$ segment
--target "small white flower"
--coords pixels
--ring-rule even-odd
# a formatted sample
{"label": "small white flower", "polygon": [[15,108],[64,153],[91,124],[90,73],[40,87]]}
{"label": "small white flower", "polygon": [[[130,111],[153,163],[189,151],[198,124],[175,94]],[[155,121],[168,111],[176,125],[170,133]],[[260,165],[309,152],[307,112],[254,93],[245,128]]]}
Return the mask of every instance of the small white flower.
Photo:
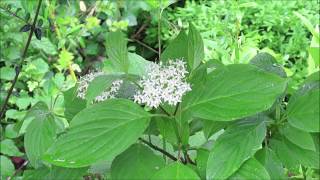
{"label": "small white flower", "polygon": [[164,65],[160,64],[152,63],[148,66],[147,70],[147,74],[139,83],[143,90],[138,92],[134,96],[134,101],[140,104],[144,104],[149,107],[153,108],[157,108],[161,103],[167,103],[170,105],[175,105],[182,100],[182,96],[187,92],[191,90],[190,84],[185,81],[185,77],[188,72],[185,67],[185,62],[181,60],[171,61],[170,59],[168,65]]}

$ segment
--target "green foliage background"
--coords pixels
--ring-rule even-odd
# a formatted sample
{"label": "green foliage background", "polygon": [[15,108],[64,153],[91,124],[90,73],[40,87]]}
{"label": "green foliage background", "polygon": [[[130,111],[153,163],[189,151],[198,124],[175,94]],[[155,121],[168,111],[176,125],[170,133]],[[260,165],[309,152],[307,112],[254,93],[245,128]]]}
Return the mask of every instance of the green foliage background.
{"label": "green foliage background", "polygon": [[[69,179],[78,179],[84,176],[99,179],[109,178],[126,178],[120,167],[125,167],[128,172],[135,172],[130,163],[145,170],[142,173],[151,178],[157,179],[170,176],[177,178],[228,178],[235,179],[253,177],[250,171],[253,167],[257,169],[257,178],[264,177],[273,179],[292,178],[319,178],[319,169],[311,159],[319,159],[319,130],[314,124],[312,111],[318,98],[319,44],[314,33],[319,22],[319,2],[315,0],[269,1],[232,0],[228,1],[179,1],[165,0],[73,1],[43,0],[39,16],[42,22],[41,29],[41,41],[33,37],[20,76],[9,101],[5,115],[1,121],[1,178],[12,177],[27,179],[35,179],[46,176],[50,179],[64,178],[68,175]],[[192,111],[199,119],[185,124],[181,122],[180,126],[189,130],[187,140],[181,140],[175,136],[175,129],[163,119],[149,121],[152,115],[135,105],[125,101],[108,102],[91,106],[78,114],[87,105],[85,101],[73,98],[77,80],[88,72],[102,70],[109,73],[126,72],[139,76],[145,74],[140,70],[152,61],[158,61],[159,57],[164,62],[173,57],[185,56],[189,70],[194,70],[190,77],[191,82],[201,81],[207,78],[203,85],[208,89],[196,88],[187,96],[182,104],[182,112]],[[19,32],[24,25],[31,23],[35,13],[37,1],[19,0],[2,0],[0,4],[0,78],[1,82],[0,105],[2,105],[15,74],[15,65],[20,62],[21,53],[29,32]],[[119,109],[131,106],[130,111],[123,115],[130,130],[125,132],[120,129],[105,129],[100,133],[105,133],[100,143],[92,144],[92,148],[99,147],[109,135],[126,133],[129,138],[121,139],[121,143],[109,142],[110,151],[104,151],[101,157],[87,151],[86,146],[79,148],[77,142],[66,147],[65,143],[78,137],[71,134],[81,132],[92,126],[83,120],[87,113],[100,108],[111,107],[111,104]],[[165,146],[173,154],[178,155],[176,149],[180,140],[187,146],[197,149],[190,155],[198,165],[174,163],[167,166],[165,161],[143,144],[136,144],[128,148],[145,131],[143,138],[150,138],[158,147]],[[259,149],[268,130],[264,123],[257,122],[253,123],[247,117],[266,110],[279,119],[281,126],[277,127],[271,125],[271,129],[280,129],[278,135],[267,143],[276,148],[271,149],[266,145],[257,152],[249,149]],[[233,165],[219,169],[224,162],[214,161],[218,158],[206,148],[213,140],[218,145],[209,150],[217,153],[225,151],[225,157],[232,157],[234,152],[229,146],[231,140],[241,148],[247,146],[247,151],[234,158]],[[55,160],[63,155],[67,156],[73,153],[81,153],[86,154],[77,163],[69,165]],[[231,93],[243,93],[237,104],[229,104],[228,98],[219,100],[220,96],[227,96]],[[246,105],[247,99],[246,93],[253,93],[256,101],[260,102],[251,107]],[[64,140],[52,145],[56,138],[70,126],[71,135],[67,134]],[[287,92],[285,99],[280,105],[273,105],[274,101],[285,88]],[[232,125],[227,122],[244,117],[249,123],[242,126]],[[220,67],[224,65],[230,65],[202,76],[203,70],[197,66],[207,69]],[[94,142],[94,138],[84,133],[78,141]],[[218,105],[228,107],[223,114],[210,108]],[[91,100],[96,95],[101,87],[97,85],[92,88]],[[248,62],[260,68],[269,67],[262,72],[247,66]],[[272,72],[288,79],[284,81],[277,76],[267,76],[264,72]],[[122,113],[112,111],[99,114],[106,117]],[[250,137],[251,133],[257,135],[253,141],[243,141],[243,137]],[[284,116],[285,124],[276,113],[289,112]],[[229,129],[220,136],[218,131],[230,125]],[[218,87],[219,82],[229,82],[228,86]],[[232,86],[240,81],[244,88]],[[167,143],[163,143],[159,134],[166,138]],[[232,106],[239,107],[238,111],[232,111]],[[155,133],[154,126],[162,127]],[[307,119],[302,125],[299,118]],[[196,130],[200,124],[203,131]],[[145,163],[138,162],[142,159],[147,159]],[[255,134],[256,129],[261,129],[260,133]],[[117,156],[112,165],[110,160]],[[135,174],[137,178],[141,178],[141,174]],[[50,113],[43,116],[42,111]],[[50,171],[46,166],[51,163]],[[45,155],[45,164],[41,155]],[[285,170],[279,161],[285,164]],[[46,136],[38,135],[45,132]],[[200,96],[196,101],[194,96]],[[309,117],[304,113],[309,111]],[[118,152],[125,152],[118,156]],[[302,154],[309,154],[307,158]],[[250,156],[250,160],[243,160]],[[49,153],[45,154],[50,146]]]}

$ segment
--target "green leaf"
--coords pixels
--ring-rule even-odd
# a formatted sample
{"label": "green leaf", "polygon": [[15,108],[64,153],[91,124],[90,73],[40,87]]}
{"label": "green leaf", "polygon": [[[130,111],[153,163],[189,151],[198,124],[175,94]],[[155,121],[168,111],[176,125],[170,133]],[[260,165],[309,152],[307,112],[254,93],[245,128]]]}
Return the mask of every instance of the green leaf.
{"label": "green leaf", "polygon": [[110,99],[101,103],[95,104],[81,111],[75,116],[71,122],[69,131],[65,134],[61,136],[49,150],[44,157],[45,160],[55,165],[60,166],[73,168],[78,167],[84,167],[103,159],[104,160],[110,160],[122,152],[135,142],[148,126],[150,115],[139,106],[131,101],[123,99]]}
{"label": "green leaf", "polygon": [[53,166],[51,170],[49,176],[51,177],[48,179],[53,180],[81,180],[85,179],[82,177],[87,173],[88,167],[78,168],[65,168],[61,167]]}
{"label": "green leaf", "polygon": [[137,85],[132,82],[132,80],[128,80],[131,78],[123,78],[122,81],[123,81],[118,91],[117,92],[116,97],[118,98],[129,99],[133,99],[134,96],[139,88]]}
{"label": "green leaf", "polygon": [[192,23],[190,23],[189,24],[188,43],[188,65],[188,66],[190,70],[192,70],[196,69],[204,58],[204,46],[203,41],[200,34],[196,29]]}
{"label": "green leaf", "polygon": [[311,56],[314,61],[316,66],[319,66],[320,57],[319,53],[320,55],[320,47],[310,47],[309,50],[309,52]]}
{"label": "green leaf", "polygon": [[151,62],[146,60],[142,57],[134,53],[128,53],[129,63],[130,64],[128,72],[129,72],[129,74],[137,75],[142,77],[142,76],[146,74],[146,68]]}
{"label": "green leaf", "polygon": [[197,155],[196,159],[198,171],[200,175],[201,179],[205,179],[206,177],[206,172],[207,162],[209,155],[210,152],[206,149],[200,148],[197,151]]}
{"label": "green leaf", "polygon": [[318,43],[320,40],[319,32],[316,31],[316,27],[315,29],[314,27],[308,19],[299,13],[297,12],[293,12],[294,14],[295,15],[301,20],[304,25],[312,34],[316,39]]}
{"label": "green leaf", "polygon": [[198,117],[202,119],[217,121],[230,121],[250,116],[262,111],[266,110],[272,106],[276,98],[283,93],[286,87],[286,80],[279,77],[279,76],[265,72],[251,65],[245,64],[236,64],[218,68],[208,74],[206,82],[202,85],[194,84],[192,91],[185,96],[182,105],[183,111],[190,111],[194,117]]}
{"label": "green leaf", "polygon": [[11,139],[19,137],[19,135],[15,128],[15,125],[14,124],[10,124],[5,127],[5,130],[4,134],[5,132],[5,137],[8,138],[13,138]]}
{"label": "green leaf", "polygon": [[173,127],[174,119],[170,119],[169,117],[155,117],[155,119],[156,123],[161,135],[169,142],[173,145],[177,145],[178,143],[178,139],[175,132],[176,131],[174,125]]}
{"label": "green leaf", "polygon": [[15,76],[15,74],[16,74],[14,69],[6,66],[1,68],[0,69],[0,75],[1,79],[8,80],[13,80]]}
{"label": "green leaf", "polygon": [[273,73],[285,78],[287,76],[286,73],[282,67],[278,64],[276,60],[273,56],[268,53],[264,52],[260,53],[258,53],[254,58],[250,60],[250,64],[252,64],[258,67],[267,72]]}
{"label": "green leaf", "polygon": [[64,92],[64,101],[65,109],[64,107],[65,112],[64,113],[67,120],[71,121],[74,116],[79,112],[86,107],[86,101],[77,97],[77,86],[76,86]]}
{"label": "green leaf", "polygon": [[264,167],[259,161],[254,158],[251,158],[245,162],[240,168],[237,172],[230,177],[231,180],[241,180],[254,179],[265,180],[269,180],[270,178],[270,177],[267,171]]}
{"label": "green leaf", "polygon": [[51,55],[55,55],[57,54],[57,50],[56,46],[48,39],[49,38],[43,37],[41,41],[34,39],[31,41],[31,45],[36,49],[44,51],[46,54]]}
{"label": "green leaf", "polygon": [[28,126],[24,137],[24,144],[26,151],[27,156],[30,162],[33,167],[37,168],[41,166],[41,157],[48,148],[52,145],[55,140],[56,136],[56,125],[53,117],[48,110],[48,108],[43,102],[39,102],[32,108],[28,115],[29,116],[33,116],[35,117],[32,121]]}
{"label": "green leaf", "polygon": [[0,165],[1,169],[0,174],[1,179],[6,179],[11,176],[12,176],[15,170],[15,168],[13,164],[10,159],[5,156],[2,156],[1,154],[0,159]]}
{"label": "green leaf", "polygon": [[122,180],[126,179],[130,180],[135,179],[148,179],[156,173],[160,169],[166,165],[162,157],[154,154],[152,150],[143,145],[139,144],[134,144],[128,149],[119,155],[113,160],[111,168],[111,178],[114,179],[122,179]]}
{"label": "green leaf", "polygon": [[275,179],[279,180],[282,179],[286,179],[285,174],[285,172],[282,163],[275,153],[271,148],[265,147],[257,152],[255,155],[256,159],[265,167],[269,174],[271,178],[271,179]]}
{"label": "green leaf", "polygon": [[271,139],[270,142],[270,146],[276,153],[281,160],[287,168],[291,168],[301,164],[302,165],[313,168],[319,169],[320,160],[319,152],[312,151],[300,148],[283,137],[276,137],[278,138]]}
{"label": "green leaf", "polygon": [[110,32],[107,34],[105,46],[106,48],[107,54],[111,61],[112,65],[118,69],[121,69],[122,71],[127,73],[129,68],[128,56],[127,47],[127,41],[124,35],[121,31],[116,31],[118,32]]}
{"label": "green leaf", "polygon": [[151,8],[156,9],[158,10],[160,7],[161,11],[172,4],[176,2],[176,0],[164,0],[158,1],[150,0],[146,0],[146,2]]}
{"label": "green leaf", "polygon": [[37,28],[37,26],[34,30],[34,33],[37,39],[40,40],[41,40],[42,33],[41,28]]}
{"label": "green leaf", "polygon": [[195,180],[199,179],[200,180],[199,176],[190,168],[189,167],[177,162],[175,162],[161,169],[150,179],[153,180],[191,180],[189,179]]}
{"label": "green leaf", "polygon": [[183,58],[183,59],[187,60],[188,56],[188,38],[185,32],[182,30],[175,39],[170,42],[168,46],[163,52],[161,55],[161,60],[162,62],[166,62],[170,60],[170,59],[174,60],[179,58],[179,59]]}
{"label": "green leaf", "polygon": [[315,145],[313,139],[313,138],[310,133],[300,130],[287,124],[287,125],[282,128],[281,130],[283,135],[290,141],[301,148],[314,151],[317,149],[315,149]]}
{"label": "green leaf", "polygon": [[94,99],[107,89],[109,89],[114,81],[117,79],[119,79],[119,76],[111,75],[101,75],[97,77],[90,82],[86,93],[86,97],[87,103],[91,103]]}
{"label": "green leaf", "polygon": [[202,120],[203,122],[203,131],[206,138],[208,139],[215,133],[219,131],[227,126],[228,122],[215,121],[207,120]]}
{"label": "green leaf", "polygon": [[23,180],[33,180],[37,179],[56,180],[82,180],[84,175],[87,173],[87,167],[83,168],[66,168],[54,166],[50,168],[44,167],[43,167],[33,170],[28,170],[24,171],[23,176]]}
{"label": "green leaf", "polygon": [[319,98],[320,94],[319,87],[315,89],[310,90],[302,95],[298,94],[297,94],[292,97],[293,100],[289,100],[287,108],[288,118],[290,125],[304,131],[309,132],[320,132],[319,103]]}
{"label": "green leaf", "polygon": [[10,156],[23,156],[24,154],[19,151],[19,150],[11,139],[4,139],[6,140],[2,140],[0,144],[0,152],[3,154]]}
{"label": "green leaf", "polygon": [[47,179],[49,179],[50,171],[51,170],[45,167],[42,167],[34,170],[27,170],[23,172],[23,180],[28,180],[43,179],[45,177]]}
{"label": "green leaf", "polygon": [[261,148],[261,144],[265,136],[266,132],[266,128],[263,117],[258,116],[247,119],[239,121],[232,125],[221,135],[219,137],[215,143],[210,153],[207,165],[207,179],[225,179],[227,178],[240,168],[243,163],[255,154],[256,151]]}
{"label": "green leaf", "polygon": [[306,80],[305,79],[305,84],[310,83],[316,81],[317,82],[318,81],[319,83],[320,79],[320,71],[316,71],[318,72],[315,72],[308,76]]}
{"label": "green leaf", "polygon": [[[142,57],[134,53],[128,53],[128,57],[129,65],[128,73],[132,75],[137,75],[141,77],[141,76],[145,75],[146,71],[146,67],[152,62],[146,60]],[[120,67],[116,67],[113,65],[111,60],[105,60],[103,66],[104,73],[105,72],[109,74],[121,74],[122,71]]]}

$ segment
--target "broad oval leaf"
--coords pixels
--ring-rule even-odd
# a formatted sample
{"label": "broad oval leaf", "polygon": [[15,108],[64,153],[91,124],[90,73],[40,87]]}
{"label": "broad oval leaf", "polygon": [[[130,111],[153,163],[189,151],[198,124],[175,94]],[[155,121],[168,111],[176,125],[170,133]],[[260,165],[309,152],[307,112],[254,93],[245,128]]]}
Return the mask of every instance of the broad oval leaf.
{"label": "broad oval leaf", "polygon": [[52,180],[79,180],[83,179],[83,176],[87,173],[88,167],[78,168],[66,168],[54,166],[50,169],[49,178],[47,179]]}
{"label": "broad oval leaf", "polygon": [[301,95],[296,93],[296,97],[293,97],[294,100],[290,100],[287,107],[288,119],[289,123],[293,126],[304,131],[309,132],[320,132],[320,128],[319,105],[320,92],[319,88],[318,88],[308,91],[308,92]]}
{"label": "broad oval leaf", "polygon": [[284,170],[282,162],[280,160],[272,149],[266,147],[260,150],[255,154],[255,158],[265,167],[271,178],[271,179],[275,179],[279,180],[282,179],[286,179],[285,174],[285,170]]}
{"label": "broad oval leaf", "polygon": [[197,155],[196,159],[197,165],[197,170],[200,175],[201,179],[205,179],[206,177],[206,170],[207,162],[209,155],[209,150],[203,148],[199,148],[197,151]]}
{"label": "broad oval leaf", "polygon": [[306,80],[305,79],[305,84],[308,83],[316,81],[318,81],[319,83],[320,79],[320,71],[316,71],[318,72],[315,72],[308,76]]}
{"label": "broad oval leaf", "polygon": [[21,26],[20,32],[27,32],[31,29],[32,25],[28,24],[24,25],[22,28]]}
{"label": "broad oval leaf", "polygon": [[153,62],[148,61],[141,56],[137,54],[133,53],[128,53],[129,63],[130,64],[128,72],[129,72],[129,74],[137,75],[142,77],[142,76],[146,74],[146,67]]}
{"label": "broad oval leaf", "polygon": [[283,135],[290,141],[301,148],[310,150],[314,151],[316,150],[312,135],[309,133],[296,128],[291,126],[287,124],[287,125],[282,128],[281,130]]}
{"label": "broad oval leaf", "polygon": [[189,23],[188,43],[188,58],[187,58],[189,70],[193,70],[197,68],[200,64],[201,62],[204,58],[204,46],[202,38],[200,34],[196,29],[192,23]]}
{"label": "broad oval leaf", "polygon": [[283,93],[286,87],[286,80],[276,75],[268,73],[251,65],[245,64],[236,64],[218,68],[206,76],[206,82],[202,85],[198,85],[192,86],[193,90],[189,93],[186,96],[183,103],[183,111],[191,111],[193,116],[208,120],[219,121],[230,121],[250,116],[262,111],[266,110],[272,106],[277,97]]}
{"label": "broad oval leaf", "polygon": [[101,103],[95,104],[83,110],[76,115],[71,122],[69,131],[65,134],[61,136],[49,150],[44,157],[45,160],[55,165],[60,166],[73,168],[78,167],[84,167],[101,160],[110,160],[122,152],[135,142],[148,126],[150,115],[139,106],[131,101],[123,99],[110,99]]}
{"label": "broad oval leaf", "polygon": [[188,56],[188,37],[184,31],[182,30],[177,36],[177,37],[170,42],[168,46],[163,52],[161,55],[161,60],[162,62],[166,62],[170,60],[171,59],[175,59],[179,58],[180,59],[182,58],[186,60]]}
{"label": "broad oval leaf", "polygon": [[302,165],[313,168],[319,169],[320,167],[320,156],[319,152],[303,149],[287,140],[286,138],[282,137],[276,137],[270,140],[270,147],[275,150],[275,151],[279,158],[284,164],[287,168],[292,168],[297,166],[301,164]]}
{"label": "broad oval leaf", "polygon": [[41,28],[37,28],[39,27],[35,28],[34,33],[37,39],[40,40],[41,40],[42,32]]}
{"label": "broad oval leaf", "polygon": [[56,138],[56,124],[53,115],[49,112],[47,106],[42,102],[40,102],[32,108],[28,114],[28,116],[33,116],[34,118],[28,126],[24,138],[24,144],[26,151],[27,156],[32,166],[36,168],[42,166],[41,158],[42,156],[54,142]]}
{"label": "broad oval leaf", "polygon": [[111,175],[112,179],[122,179],[122,180],[126,179],[130,180],[135,179],[148,179],[156,173],[160,169],[165,166],[164,159],[160,156],[154,154],[152,150],[141,144],[134,144],[128,149],[119,155],[113,160],[111,168]]}
{"label": "broad oval leaf", "polygon": [[94,99],[107,89],[109,89],[112,85],[112,84],[115,80],[119,79],[119,76],[115,75],[100,75],[95,78],[90,82],[86,93],[86,97],[87,103],[91,103]]}
{"label": "broad oval leaf", "polygon": [[151,179],[152,180],[191,180],[200,180],[199,176],[190,168],[189,167],[177,162],[175,162],[163,168],[154,175]]}
{"label": "broad oval leaf", "polygon": [[51,180],[78,180],[83,179],[83,177],[87,172],[88,167],[82,168],[66,168],[54,166],[50,167],[52,168],[44,167],[32,170],[28,170],[24,171],[23,176],[23,180],[36,180],[40,179]]}
{"label": "broad oval leaf", "polygon": [[285,77],[287,76],[286,73],[282,67],[278,64],[276,60],[273,56],[268,53],[264,52],[260,53],[258,53],[255,57],[250,60],[250,64],[252,64],[266,71],[267,72],[273,73],[278,75],[281,77]]}
{"label": "broad oval leaf", "polygon": [[269,180],[270,178],[270,177],[267,171],[264,167],[259,161],[254,158],[251,158],[244,163],[237,172],[230,177],[231,180],[246,180],[250,179]]}
{"label": "broad oval leaf", "polygon": [[[139,55],[134,53],[128,53],[128,64],[129,62],[128,74],[133,75],[139,76],[141,77],[146,74],[146,67],[153,62],[148,61]],[[110,60],[105,60],[103,63],[103,71],[107,73],[108,74],[121,74],[123,73],[121,69],[118,67],[114,66]]]}
{"label": "broad oval leaf", "polygon": [[50,173],[50,169],[45,167],[40,167],[42,168],[38,168],[33,170],[25,170],[23,174],[23,180],[28,180],[43,179],[45,177],[46,179],[50,179],[49,177]]}
{"label": "broad oval leaf", "polygon": [[65,109],[64,114],[67,120],[70,121],[71,121],[74,116],[79,112],[86,107],[86,101],[77,97],[77,86],[74,87],[68,90],[63,93],[64,97],[64,101]]}
{"label": "broad oval leaf", "polygon": [[14,142],[10,139],[5,139],[1,141],[0,146],[1,147],[0,150],[1,153],[9,156],[23,156],[24,154],[20,152],[18,148],[16,146]]}
{"label": "broad oval leaf", "polygon": [[232,125],[221,135],[219,137],[215,143],[210,153],[207,164],[207,169],[206,171],[207,179],[225,179],[227,178],[238,170],[244,162],[254,155],[257,150],[261,148],[261,144],[265,136],[266,132],[266,127],[262,117],[257,116],[248,119],[242,120]]}
{"label": "broad oval leaf", "polygon": [[127,45],[127,41],[124,35],[121,31],[118,31],[114,32],[109,32],[106,37],[105,47],[106,47],[107,54],[110,59],[113,66],[114,67],[121,70],[123,72],[128,72],[129,65],[128,58]]}
{"label": "broad oval leaf", "polygon": [[1,155],[0,158],[0,168],[1,166],[0,177],[2,179],[10,179],[10,177],[14,174],[15,168],[12,162],[8,157],[4,156]]}

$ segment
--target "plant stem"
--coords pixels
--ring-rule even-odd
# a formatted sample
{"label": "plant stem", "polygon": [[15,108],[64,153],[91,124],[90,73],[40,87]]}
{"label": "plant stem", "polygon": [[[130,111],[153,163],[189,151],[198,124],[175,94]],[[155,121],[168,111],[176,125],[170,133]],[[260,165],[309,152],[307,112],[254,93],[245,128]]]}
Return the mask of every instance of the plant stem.
{"label": "plant stem", "polygon": [[130,39],[128,40],[134,41],[143,46],[155,53],[158,54],[159,52],[148,45],[143,42],[136,39]]}
{"label": "plant stem", "polygon": [[2,7],[0,7],[0,9],[4,10],[6,12],[11,15],[24,22],[27,23],[24,18],[23,18],[19,16],[15,13],[11,12],[9,9]]}
{"label": "plant stem", "polygon": [[172,118],[170,116],[162,114],[151,114],[152,117],[159,117]]}
{"label": "plant stem", "polygon": [[175,161],[177,161],[177,158],[173,155],[166,151],[162,149],[157,146],[156,146],[151,143],[150,143],[147,141],[141,138],[139,138],[139,140],[147,145],[153,149],[160,152],[165,155],[171,159]]}
{"label": "plant stem", "polygon": [[28,48],[30,44],[34,31],[37,21],[38,16],[40,9],[42,1],[43,0],[39,0],[36,12],[31,29],[29,35],[28,39],[23,52],[22,56],[18,65],[16,68],[16,74],[12,82],[12,84],[9,90],[5,100],[1,109],[0,115],[0,119],[2,119],[2,118],[5,113],[7,104],[8,104],[8,101],[13,91],[15,85],[18,79],[18,77],[21,71],[23,62],[26,56]]}
{"label": "plant stem", "polygon": [[168,116],[170,117],[173,116],[169,113],[160,105],[161,106],[159,106],[162,111]]}
{"label": "plant stem", "polygon": [[27,166],[29,162],[28,160],[26,161],[17,169],[16,170],[13,175],[7,178],[7,180],[10,180],[15,176],[21,171],[23,170],[23,168]]}
{"label": "plant stem", "polygon": [[174,115],[175,116],[177,112],[180,105],[180,102],[177,103],[173,116]]}
{"label": "plant stem", "polygon": [[161,16],[162,0],[160,0],[159,14],[158,23],[158,62],[160,62],[161,54]]}

